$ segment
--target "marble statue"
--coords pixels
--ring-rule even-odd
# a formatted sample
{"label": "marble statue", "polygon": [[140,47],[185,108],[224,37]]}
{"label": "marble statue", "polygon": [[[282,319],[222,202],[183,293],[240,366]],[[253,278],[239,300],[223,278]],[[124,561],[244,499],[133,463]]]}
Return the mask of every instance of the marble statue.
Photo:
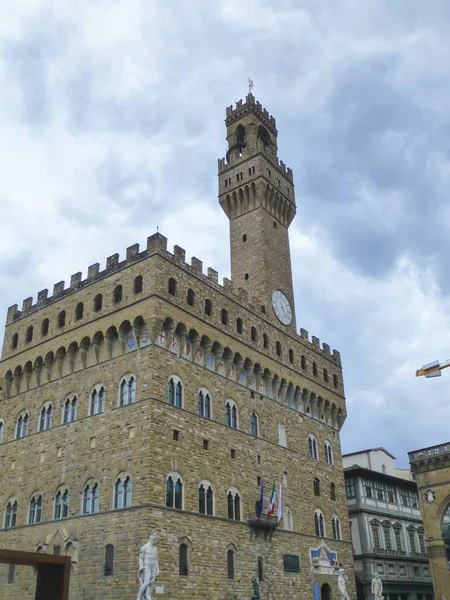
{"label": "marble statue", "polygon": [[374,600],[384,600],[384,596],[382,595],[383,589],[382,581],[379,577],[378,573],[375,573],[375,574],[372,580],[372,586],[371,590],[374,596]]}
{"label": "marble statue", "polygon": [[341,600],[350,600],[346,588],[346,582],[348,581],[348,577],[345,574],[344,568],[340,568],[338,572],[338,587],[341,594]]}
{"label": "marble statue", "polygon": [[148,542],[141,547],[139,558],[139,581],[140,585],[137,600],[151,600],[151,589],[156,578],[159,574],[158,556],[157,549],[154,545],[157,539],[157,533],[152,533],[149,538]]}

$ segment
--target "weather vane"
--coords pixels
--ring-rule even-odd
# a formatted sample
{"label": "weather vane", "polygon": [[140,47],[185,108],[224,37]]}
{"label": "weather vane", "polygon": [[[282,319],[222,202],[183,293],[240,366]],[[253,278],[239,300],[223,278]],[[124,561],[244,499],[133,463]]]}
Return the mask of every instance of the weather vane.
{"label": "weather vane", "polygon": [[249,90],[249,92],[250,94],[253,88],[254,84],[252,79],[248,78]]}

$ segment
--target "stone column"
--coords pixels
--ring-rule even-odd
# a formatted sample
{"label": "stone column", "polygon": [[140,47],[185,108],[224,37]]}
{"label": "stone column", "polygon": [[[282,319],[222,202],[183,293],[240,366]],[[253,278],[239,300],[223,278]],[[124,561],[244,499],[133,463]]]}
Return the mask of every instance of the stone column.
{"label": "stone column", "polygon": [[432,538],[428,540],[430,563],[436,600],[440,600],[440,594],[442,594],[444,598],[448,598],[450,587],[450,575],[448,567],[446,548],[443,538]]}

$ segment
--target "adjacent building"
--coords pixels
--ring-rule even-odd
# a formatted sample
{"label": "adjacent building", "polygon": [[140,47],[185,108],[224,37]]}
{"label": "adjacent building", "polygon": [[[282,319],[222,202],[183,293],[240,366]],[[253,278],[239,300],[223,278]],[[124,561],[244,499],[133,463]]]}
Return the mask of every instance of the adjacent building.
{"label": "adjacent building", "polygon": [[368,600],[372,599],[371,588],[371,580],[376,572],[382,578],[386,600],[432,600],[433,596],[432,582],[416,484],[412,479],[410,472],[396,469],[394,456],[383,448],[375,448],[343,455],[345,473],[346,491],[359,600]]}
{"label": "adjacent building", "polygon": [[[173,599],[250,600],[255,578],[263,599],[309,599],[313,596],[328,600],[336,596],[339,564],[347,570],[349,598],[356,600],[340,440],[346,409],[340,354],[296,326],[288,230],[296,211],[292,170],[278,159],[276,121],[251,94],[226,110],[227,156],[219,161],[219,201],[230,223],[232,281],[219,282],[218,273],[194,256],[189,264],[181,247],[168,251],[166,237],[156,232],[142,251],[137,243],[127,249],[125,258],[110,256],[103,271],[97,263],[89,267],[86,278],[74,273],[68,286],[57,282],[50,296],[47,289],[8,310],[1,366],[2,398],[0,402],[0,547],[72,556],[71,600],[136,600],[139,550],[153,530],[158,533],[160,571],[154,596]],[[32,598],[30,571],[0,567],[0,598]],[[275,485],[276,497],[282,484],[282,519],[267,514],[270,493]],[[264,514],[254,511],[264,482]]]}

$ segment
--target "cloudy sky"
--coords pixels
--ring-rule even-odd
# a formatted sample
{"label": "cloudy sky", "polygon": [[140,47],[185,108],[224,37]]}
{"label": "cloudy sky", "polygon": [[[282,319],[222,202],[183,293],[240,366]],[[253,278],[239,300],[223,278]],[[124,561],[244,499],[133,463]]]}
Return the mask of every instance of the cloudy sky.
{"label": "cloudy sky", "polygon": [[224,108],[246,94],[248,76],[255,80],[254,94],[277,119],[280,156],[294,171],[298,212],[290,229],[298,324],[342,352],[349,415],[341,435],[345,452],[383,445],[406,467],[406,452],[450,439],[450,375],[430,380],[414,378],[416,368],[432,360],[450,358],[450,76],[450,3],[446,0],[411,0],[170,0],[16,0],[3,8],[0,26],[0,203],[2,215],[0,242],[0,311],[45,288],[81,269],[85,276],[88,266],[139,241],[142,245],[158,226],[171,245],[178,244],[226,277],[229,273],[228,222],[217,203],[217,159],[225,154]]}

